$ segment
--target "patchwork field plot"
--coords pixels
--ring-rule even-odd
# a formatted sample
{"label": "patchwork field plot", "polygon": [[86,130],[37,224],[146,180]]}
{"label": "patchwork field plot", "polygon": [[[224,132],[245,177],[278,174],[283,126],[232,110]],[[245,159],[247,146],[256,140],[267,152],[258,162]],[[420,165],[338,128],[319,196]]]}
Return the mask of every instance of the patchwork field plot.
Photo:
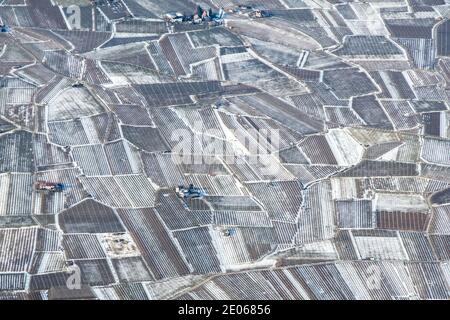
{"label": "patchwork field plot", "polygon": [[[0,299],[35,300],[72,299],[233,299],[244,300],[299,299],[450,300],[450,2],[438,0],[329,1],[265,0],[246,1],[236,0],[74,0],[0,0]],[[80,271],[80,290],[71,290],[67,285],[74,268]],[[375,290],[368,279],[375,271],[379,276]]]}

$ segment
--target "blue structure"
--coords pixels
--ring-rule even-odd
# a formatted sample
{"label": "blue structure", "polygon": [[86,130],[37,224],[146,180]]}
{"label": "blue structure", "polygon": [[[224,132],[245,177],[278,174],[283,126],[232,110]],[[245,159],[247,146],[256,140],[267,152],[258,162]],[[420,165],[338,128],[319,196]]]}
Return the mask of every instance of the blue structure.
{"label": "blue structure", "polygon": [[9,26],[5,25],[0,25],[0,32],[5,33],[10,32],[11,30]]}
{"label": "blue structure", "polygon": [[222,24],[225,16],[225,12],[223,8],[217,13],[213,13],[212,9],[204,10],[201,6],[197,6],[195,14],[191,15],[186,15],[182,13],[178,12],[171,12],[167,13],[164,17],[166,21],[173,23],[178,23],[187,22],[195,24],[199,24],[208,21],[213,22],[216,24]]}
{"label": "blue structure", "polygon": [[198,198],[200,198],[204,196],[205,195],[204,191],[199,188],[194,187],[194,185],[190,183],[189,188],[184,188],[186,187],[182,186],[177,187],[176,191],[177,191],[179,197],[187,199]]}
{"label": "blue structure", "polygon": [[223,230],[222,234],[224,234],[222,235],[226,237],[230,237],[232,236],[236,233],[235,229],[231,228]]}
{"label": "blue structure", "polygon": [[55,185],[55,192],[61,192],[65,190],[66,188],[64,184],[58,183],[56,184]]}
{"label": "blue structure", "polygon": [[211,21],[218,22],[222,22],[225,16],[225,13],[223,8],[221,8],[218,14],[212,13],[212,11],[211,10],[210,17]]}

